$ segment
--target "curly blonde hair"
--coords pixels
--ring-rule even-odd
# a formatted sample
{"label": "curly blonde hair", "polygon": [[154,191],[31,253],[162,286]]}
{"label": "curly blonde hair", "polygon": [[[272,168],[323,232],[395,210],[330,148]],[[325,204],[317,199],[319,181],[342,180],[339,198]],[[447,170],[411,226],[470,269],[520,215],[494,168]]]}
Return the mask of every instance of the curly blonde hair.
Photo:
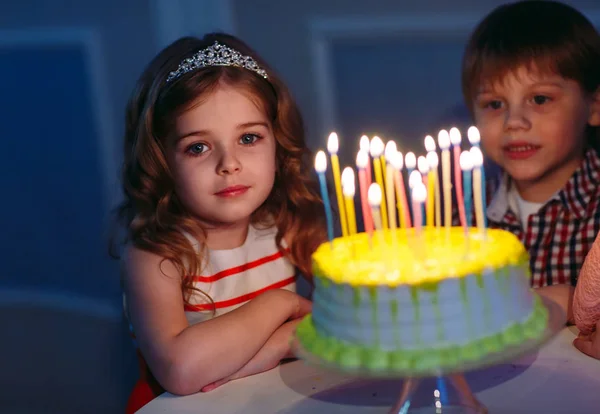
{"label": "curly blonde hair", "polygon": [[[323,205],[310,172],[308,161],[311,155],[305,143],[303,122],[299,111],[288,89],[259,56],[240,40],[230,35],[215,33],[201,38],[187,37],[177,40],[157,55],[150,63],[141,76],[127,106],[122,177],[124,200],[117,210],[118,221],[125,227],[125,242],[158,255],[174,264],[180,276],[184,300],[188,302],[190,294],[194,290],[192,276],[202,268],[205,248],[198,253],[183,233],[190,233],[203,245],[205,233],[198,223],[182,204],[175,193],[174,180],[167,163],[165,149],[176,119],[196,102],[211,93],[222,84],[244,89],[260,103],[270,121],[276,141],[276,171],[274,185],[268,198],[252,215],[251,222],[256,225],[275,225],[277,229],[276,242],[278,247],[303,274],[311,276],[311,254],[325,239],[325,228],[323,220]],[[200,50],[212,45],[216,41],[235,49],[244,55],[253,57],[269,76],[267,81],[248,69],[218,66],[204,68],[187,73],[174,81],[165,83],[169,73],[177,68],[180,62]],[[289,245],[289,250],[283,249],[284,236]]]}

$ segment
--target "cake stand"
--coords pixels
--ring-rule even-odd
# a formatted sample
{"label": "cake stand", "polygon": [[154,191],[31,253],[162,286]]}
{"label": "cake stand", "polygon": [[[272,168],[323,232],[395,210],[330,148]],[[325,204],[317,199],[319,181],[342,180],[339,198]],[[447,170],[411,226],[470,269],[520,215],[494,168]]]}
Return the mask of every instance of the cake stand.
{"label": "cake stand", "polygon": [[441,414],[470,413],[486,414],[488,410],[473,394],[464,376],[465,372],[484,368],[512,361],[535,351],[547,342],[566,325],[566,316],[558,304],[540,296],[541,302],[548,312],[548,322],[543,334],[535,339],[531,339],[514,346],[507,346],[500,351],[487,354],[482,358],[462,363],[450,369],[434,368],[417,372],[408,370],[371,370],[364,368],[352,368],[344,367],[322,358],[306,350],[295,334],[292,343],[292,348],[297,356],[311,365],[322,367],[340,373],[359,377],[385,379],[395,378],[404,379],[398,400],[390,410],[389,414],[406,414],[429,413]]}

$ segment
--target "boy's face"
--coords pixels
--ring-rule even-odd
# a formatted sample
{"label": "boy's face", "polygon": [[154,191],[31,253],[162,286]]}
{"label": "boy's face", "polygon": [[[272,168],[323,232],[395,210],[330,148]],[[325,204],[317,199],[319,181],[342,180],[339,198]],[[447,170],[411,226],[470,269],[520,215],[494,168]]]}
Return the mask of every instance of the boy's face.
{"label": "boy's face", "polygon": [[[600,106],[594,97],[586,95],[577,82],[563,78],[559,75],[547,74],[523,67],[507,74],[497,83],[481,86],[475,99],[474,108],[476,122],[481,134],[482,144],[487,156],[503,168],[515,182],[522,196],[530,201],[544,202],[562,187],[579,165],[584,154],[586,125],[600,125]],[[540,196],[541,200],[534,200],[536,194]]]}

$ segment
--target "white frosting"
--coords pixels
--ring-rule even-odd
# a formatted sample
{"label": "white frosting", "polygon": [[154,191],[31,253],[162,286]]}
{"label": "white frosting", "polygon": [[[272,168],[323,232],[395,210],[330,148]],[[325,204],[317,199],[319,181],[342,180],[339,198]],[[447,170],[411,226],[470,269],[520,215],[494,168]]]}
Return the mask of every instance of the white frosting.
{"label": "white frosting", "polygon": [[[515,266],[498,270],[486,269],[480,279],[475,275],[467,275],[461,283],[460,278],[452,277],[438,283],[436,288],[400,286],[354,287],[347,284],[337,284],[317,277],[313,308],[313,322],[320,335],[331,336],[349,343],[388,350],[428,348],[437,348],[455,345],[461,345],[502,332],[515,323],[524,323],[533,312],[533,297],[529,287],[527,270],[523,267]],[[393,311],[393,302],[397,304],[397,312]]]}

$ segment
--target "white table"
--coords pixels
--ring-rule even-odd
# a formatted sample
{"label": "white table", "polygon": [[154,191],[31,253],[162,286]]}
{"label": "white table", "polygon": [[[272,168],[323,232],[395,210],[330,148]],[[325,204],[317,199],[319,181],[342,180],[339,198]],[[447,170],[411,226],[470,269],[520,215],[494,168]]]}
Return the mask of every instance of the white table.
{"label": "white table", "polygon": [[[294,361],[267,372],[231,382],[211,392],[179,397],[167,393],[159,397],[140,410],[139,414],[180,413],[232,413],[255,414],[279,413],[294,414],[322,412],[327,413],[386,413],[399,397],[401,381],[362,380],[329,372],[309,366],[300,361]],[[519,414],[544,413],[600,413],[600,361],[590,358],[576,350],[571,344],[577,333],[574,328],[565,328],[537,353],[514,362],[467,374],[467,379],[479,400],[488,407],[490,414],[501,413]]]}

